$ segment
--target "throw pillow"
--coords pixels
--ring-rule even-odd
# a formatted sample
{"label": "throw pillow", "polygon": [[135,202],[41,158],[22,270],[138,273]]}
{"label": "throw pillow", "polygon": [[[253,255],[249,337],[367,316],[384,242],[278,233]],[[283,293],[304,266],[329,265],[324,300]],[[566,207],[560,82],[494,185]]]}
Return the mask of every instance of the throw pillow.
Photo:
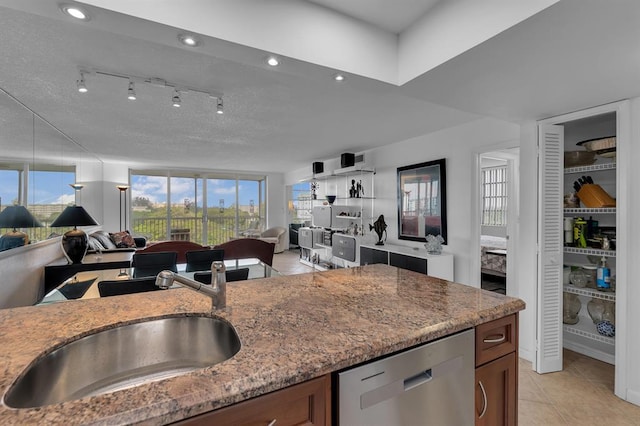
{"label": "throw pillow", "polygon": [[104,231],[97,231],[93,233],[92,232],[91,236],[97,239],[104,248],[105,249],[109,250],[110,249],[115,249],[116,247],[115,243],[113,241],[108,233]]}
{"label": "throw pillow", "polygon": [[110,234],[113,241],[118,248],[127,248],[136,247],[135,242],[132,236],[126,231],[119,232]]}

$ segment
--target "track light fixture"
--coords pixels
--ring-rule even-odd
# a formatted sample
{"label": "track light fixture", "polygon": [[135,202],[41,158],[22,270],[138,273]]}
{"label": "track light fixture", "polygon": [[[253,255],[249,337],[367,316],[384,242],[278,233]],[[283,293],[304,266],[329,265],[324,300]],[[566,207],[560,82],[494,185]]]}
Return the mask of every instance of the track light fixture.
{"label": "track light fixture", "polygon": [[181,105],[181,99],[178,90],[175,90],[174,95],[172,99],[172,105],[175,107],[180,107]]}
{"label": "track light fixture", "polygon": [[88,90],[85,83],[84,74],[82,73],[80,73],[80,78],[81,79],[77,80],[77,88],[78,92],[83,93],[89,92],[88,91]]}
{"label": "track light fixture", "polygon": [[84,67],[77,67],[81,77],[77,82],[78,90],[83,93],[88,91],[86,86],[85,79],[86,76],[97,77],[101,76],[120,79],[124,79],[128,80],[127,97],[130,100],[137,100],[136,88],[136,84],[148,84],[157,87],[171,88],[173,92],[171,99],[171,105],[177,108],[181,106],[182,102],[181,95],[188,92],[203,94],[216,99],[216,111],[219,115],[224,113],[224,109],[222,97],[223,93],[213,90],[189,86],[182,84],[173,83],[157,77],[146,77],[138,75],[129,75],[116,72]]}
{"label": "track light fixture", "polygon": [[133,81],[129,81],[128,92],[128,97],[126,97],[130,100],[135,100],[137,99]]}

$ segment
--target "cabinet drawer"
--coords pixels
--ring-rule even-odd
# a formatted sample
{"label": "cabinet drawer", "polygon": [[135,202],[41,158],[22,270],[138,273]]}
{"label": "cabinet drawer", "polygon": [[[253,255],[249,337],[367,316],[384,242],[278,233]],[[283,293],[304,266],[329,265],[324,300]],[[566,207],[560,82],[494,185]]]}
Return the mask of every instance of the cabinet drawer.
{"label": "cabinet drawer", "polygon": [[517,331],[518,323],[517,314],[512,315],[476,326],[476,367],[515,351],[518,345],[517,338]]}
{"label": "cabinet drawer", "polygon": [[324,425],[330,423],[330,376],[325,376],[315,379],[223,408],[175,423],[182,426],[227,425],[267,425],[271,424],[279,426],[296,425]]}
{"label": "cabinet drawer", "polygon": [[355,238],[350,237],[339,234],[334,234],[332,241],[332,254],[337,257],[344,259],[348,261],[355,261],[356,257],[356,242]]}
{"label": "cabinet drawer", "polygon": [[391,252],[389,255],[389,265],[401,268],[406,269],[424,274],[427,274],[427,260],[425,259],[409,256],[399,254]]}
{"label": "cabinet drawer", "polygon": [[360,265],[374,264],[378,264],[380,263],[384,264],[388,264],[388,252],[380,250],[377,250],[365,247],[360,247]]}

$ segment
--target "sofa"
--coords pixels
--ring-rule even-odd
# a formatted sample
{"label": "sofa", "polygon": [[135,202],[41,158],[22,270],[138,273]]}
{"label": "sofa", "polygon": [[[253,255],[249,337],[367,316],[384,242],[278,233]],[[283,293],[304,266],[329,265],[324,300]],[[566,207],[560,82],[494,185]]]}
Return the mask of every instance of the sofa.
{"label": "sofa", "polygon": [[99,251],[103,252],[118,251],[132,251],[146,246],[146,238],[142,237],[134,237],[127,231],[112,233],[100,230],[101,231],[96,231],[88,235],[89,252],[95,252]]}

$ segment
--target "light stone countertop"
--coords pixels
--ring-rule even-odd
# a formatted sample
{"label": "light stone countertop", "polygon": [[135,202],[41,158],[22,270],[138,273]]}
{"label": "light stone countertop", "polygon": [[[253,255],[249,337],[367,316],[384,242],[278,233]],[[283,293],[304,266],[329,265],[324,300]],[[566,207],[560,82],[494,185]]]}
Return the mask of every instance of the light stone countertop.
{"label": "light stone countertop", "polygon": [[[357,364],[361,362],[457,332],[522,310],[526,305],[520,300],[385,265],[369,266],[231,283],[227,285],[227,310],[216,314],[233,323],[243,345],[234,357],[220,364],[172,378],[102,395],[35,409],[11,409],[3,403],[0,407],[0,424],[45,424],[49,425],[104,424],[165,424],[206,412]],[[97,299],[79,300],[50,305],[0,310],[0,387],[2,395],[31,362],[52,348],[98,329],[104,329],[145,318],[172,316],[209,312],[211,300],[186,288]]]}

